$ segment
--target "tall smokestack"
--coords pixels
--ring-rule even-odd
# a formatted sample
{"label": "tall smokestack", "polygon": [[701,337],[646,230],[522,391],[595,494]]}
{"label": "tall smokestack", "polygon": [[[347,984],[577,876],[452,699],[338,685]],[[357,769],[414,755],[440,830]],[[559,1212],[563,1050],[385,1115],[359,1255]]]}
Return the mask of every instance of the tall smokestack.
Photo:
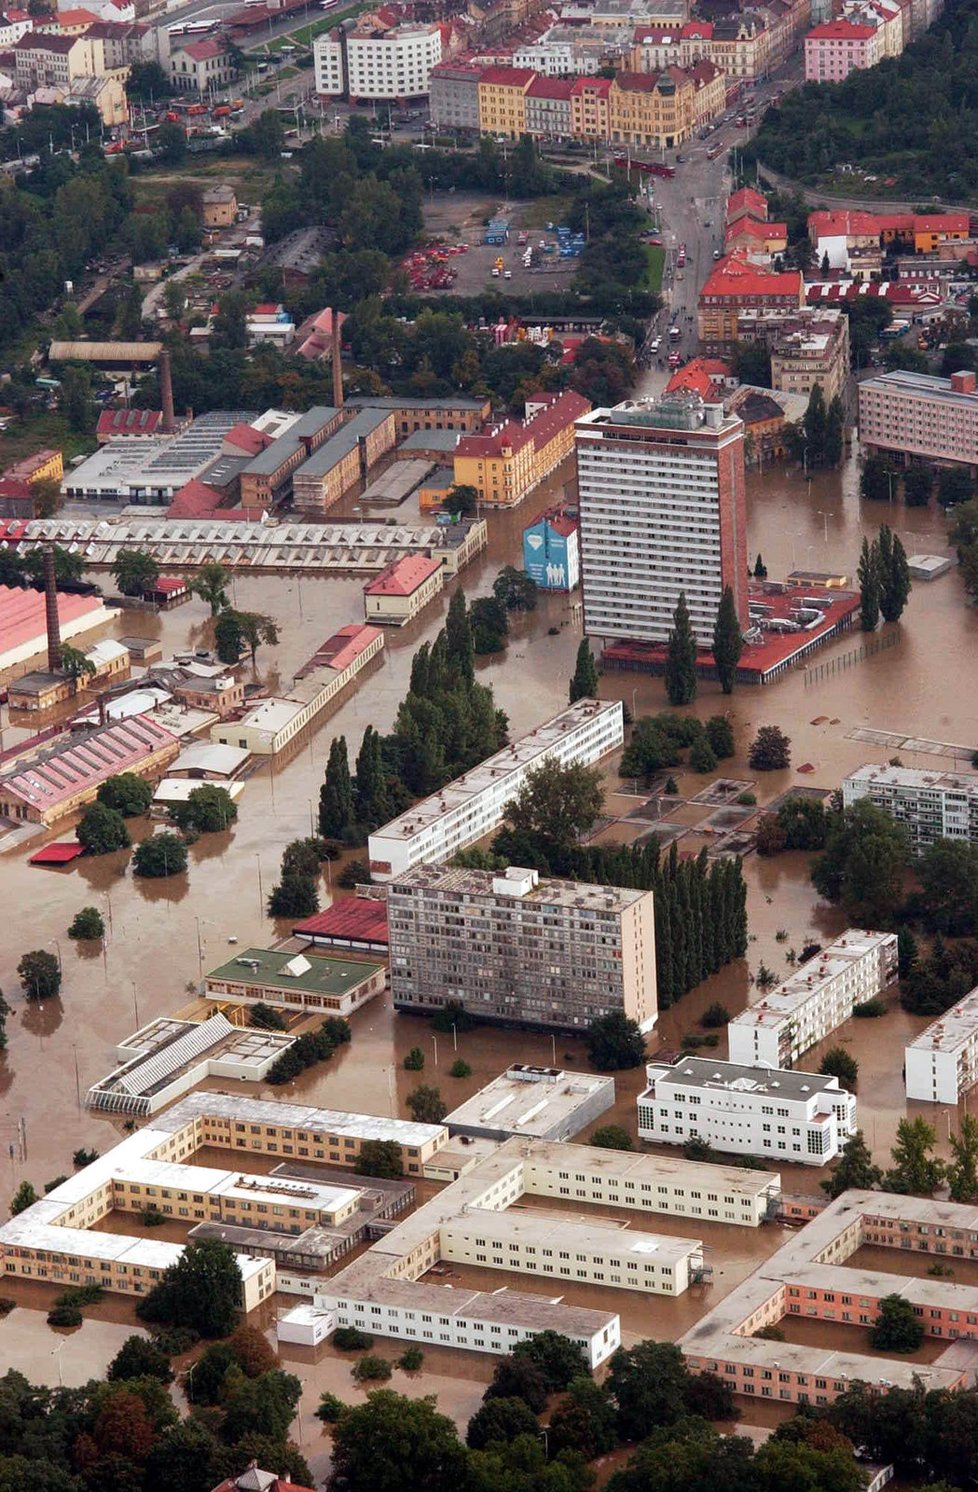
{"label": "tall smokestack", "polygon": [[62,660],[54,548],[52,543],[47,543],[43,551],[48,668],[50,672],[56,672],[60,669]]}
{"label": "tall smokestack", "polygon": [[332,366],[333,398],[334,406],[339,409],[343,406],[344,398],[341,351],[340,313],[334,308],[332,312],[332,322],[331,326],[332,336]]}
{"label": "tall smokestack", "polygon": [[167,348],[162,348],[159,357],[159,374],[162,416],[162,432],[167,433],[173,433],[176,428],[170,360],[170,355]]}

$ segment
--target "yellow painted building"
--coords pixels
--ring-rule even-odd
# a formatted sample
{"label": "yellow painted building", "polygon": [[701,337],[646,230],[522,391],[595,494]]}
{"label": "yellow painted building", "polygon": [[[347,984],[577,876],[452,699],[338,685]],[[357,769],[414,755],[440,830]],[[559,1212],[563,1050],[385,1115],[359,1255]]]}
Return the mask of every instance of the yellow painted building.
{"label": "yellow painted building", "polygon": [[478,84],[479,126],[482,133],[517,140],[526,132],[525,96],[536,75],[531,69],[491,67],[482,72]]}
{"label": "yellow painted building", "polygon": [[555,396],[544,396],[528,401],[524,422],[510,420],[480,435],[463,436],[457,444],[454,459],[454,483],[475,487],[481,502],[493,507],[515,507],[572,452],[574,445],[574,422],[590,410],[590,403],[573,390]]}
{"label": "yellow painted building", "polygon": [[676,67],[670,67],[657,74],[621,72],[612,80],[609,96],[609,120],[611,141],[627,144],[670,148],[681,144],[691,136],[695,125],[694,86],[689,74]]}

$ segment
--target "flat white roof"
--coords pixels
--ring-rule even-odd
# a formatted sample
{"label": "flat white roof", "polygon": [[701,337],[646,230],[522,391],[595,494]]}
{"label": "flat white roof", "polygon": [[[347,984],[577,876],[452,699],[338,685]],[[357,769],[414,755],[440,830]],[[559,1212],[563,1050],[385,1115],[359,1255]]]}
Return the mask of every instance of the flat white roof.
{"label": "flat white roof", "polygon": [[[163,778],[154,793],[153,801],[161,803],[186,803],[194,790],[206,785],[200,778]],[[238,799],[244,791],[245,784],[241,782],[212,783],[226,791],[232,800]]]}
{"label": "flat white roof", "polygon": [[300,1128],[315,1132],[366,1139],[394,1140],[403,1146],[420,1147],[448,1134],[444,1124],[427,1124],[366,1114],[324,1109],[291,1103],[274,1102],[232,1094],[199,1092],[188,1095],[172,1108],[153,1118],[156,1130],[177,1131],[196,1119],[212,1116],[242,1122],[246,1121]]}
{"label": "flat white roof", "polygon": [[272,698],[261,701],[238,722],[242,728],[262,730],[274,734],[286,727],[306,706],[306,702],[283,698]]}
{"label": "flat white roof", "polygon": [[954,1053],[967,1046],[978,1034],[978,986],[967,994],[917,1036],[907,1047],[906,1051],[938,1051],[946,1053]]}
{"label": "flat white roof", "polygon": [[971,795],[978,794],[978,773],[965,771],[935,771],[878,764],[865,764],[844,778],[847,784],[874,784],[888,787],[913,789],[920,792],[931,791],[937,793],[955,792]]}
{"label": "flat white roof", "polygon": [[848,929],[838,940],[799,968],[791,976],[735,1017],[729,1025],[776,1027],[797,1013],[800,1008],[818,996],[825,986],[857,961],[894,938],[893,934]]}
{"label": "flat white roof", "polygon": [[612,1077],[553,1069],[527,1068],[528,1077],[521,1077],[518,1071],[511,1068],[478,1091],[445,1117],[449,1128],[471,1126],[488,1127],[531,1136],[547,1136],[555,1125],[572,1116],[582,1105],[589,1104],[596,1094],[604,1090],[608,1095],[608,1105],[614,1101],[614,1081]]}
{"label": "flat white roof", "polygon": [[532,1207],[512,1207],[504,1211],[474,1208],[445,1220],[442,1226],[464,1228],[501,1243],[529,1243],[603,1254],[619,1248],[623,1258],[630,1254],[642,1254],[659,1264],[671,1264],[702,1251],[702,1241],[698,1239],[642,1232],[623,1222],[590,1216],[577,1218]]}
{"label": "flat white roof", "polygon": [[229,745],[202,741],[189,743],[170,765],[170,773],[199,769],[231,776],[248,761],[250,753],[245,749]]}

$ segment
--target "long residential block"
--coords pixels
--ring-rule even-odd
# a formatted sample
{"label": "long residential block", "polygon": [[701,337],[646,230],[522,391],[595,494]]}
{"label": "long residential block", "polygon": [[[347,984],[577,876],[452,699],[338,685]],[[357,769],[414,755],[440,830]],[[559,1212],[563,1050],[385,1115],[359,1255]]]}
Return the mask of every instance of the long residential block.
{"label": "long residential block", "polygon": [[905,1080],[908,1099],[954,1104],[978,1082],[978,987],[966,995],[917,1036],[905,1049]]}
{"label": "long residential block", "polygon": [[750,1067],[788,1068],[808,1049],[851,1017],[854,1005],[877,997],[897,975],[897,940],[895,934],[851,929],[728,1023],[729,1061]]}
{"label": "long residential block", "polygon": [[648,1088],[637,1098],[639,1139],[681,1146],[692,1138],[702,1139],[719,1151],[755,1155],[768,1155],[778,1160],[822,1166],[835,1159],[856,1127],[856,1098],[841,1088],[837,1078],[798,1071],[745,1066],[706,1058],[683,1058],[674,1065],[652,1062],[647,1067]]}
{"label": "long residential block", "polygon": [[978,841],[978,773],[963,771],[930,771],[886,765],[866,764],[845,778],[842,785],[843,804],[846,808],[863,799],[867,799],[906,827],[913,850],[918,854],[940,837],[973,842]]}
{"label": "long residential block", "polygon": [[535,870],[510,867],[503,874],[445,866],[421,865],[391,882],[388,893],[391,979],[394,1007],[422,1012],[457,1003],[473,1015],[492,1021],[570,1030],[585,1030],[596,1017],[621,1010],[648,1032],[657,1016],[655,957],[654,901],[653,893],[540,878]]}
{"label": "long residential block", "polygon": [[623,744],[623,711],[621,702],[582,699],[419,803],[369,836],[369,859],[373,881],[387,883],[420,864],[437,863],[482,838],[500,824],[506,803],[518,792],[529,772],[547,760],[591,765]]}
{"label": "long residential block", "polygon": [[906,460],[915,456],[935,461],[940,465],[965,464],[973,469],[978,467],[978,390],[974,371],[957,371],[947,378],[901,370],[875,376],[858,384],[858,433],[861,444],[871,451],[883,450],[901,455]]}

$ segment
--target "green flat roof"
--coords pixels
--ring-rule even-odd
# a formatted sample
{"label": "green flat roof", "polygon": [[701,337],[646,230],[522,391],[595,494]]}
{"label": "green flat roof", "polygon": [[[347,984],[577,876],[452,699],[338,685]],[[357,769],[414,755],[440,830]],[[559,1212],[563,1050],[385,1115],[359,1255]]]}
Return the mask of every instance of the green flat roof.
{"label": "green flat roof", "polygon": [[[379,960],[361,961],[332,956],[271,950],[259,948],[249,948],[239,953],[230,961],[209,972],[205,979],[276,987],[284,990],[297,989],[335,996],[344,994],[376,973],[381,964]],[[283,972],[288,964],[298,957],[305,958],[311,967],[296,977]],[[248,966],[257,963],[258,967]]]}

